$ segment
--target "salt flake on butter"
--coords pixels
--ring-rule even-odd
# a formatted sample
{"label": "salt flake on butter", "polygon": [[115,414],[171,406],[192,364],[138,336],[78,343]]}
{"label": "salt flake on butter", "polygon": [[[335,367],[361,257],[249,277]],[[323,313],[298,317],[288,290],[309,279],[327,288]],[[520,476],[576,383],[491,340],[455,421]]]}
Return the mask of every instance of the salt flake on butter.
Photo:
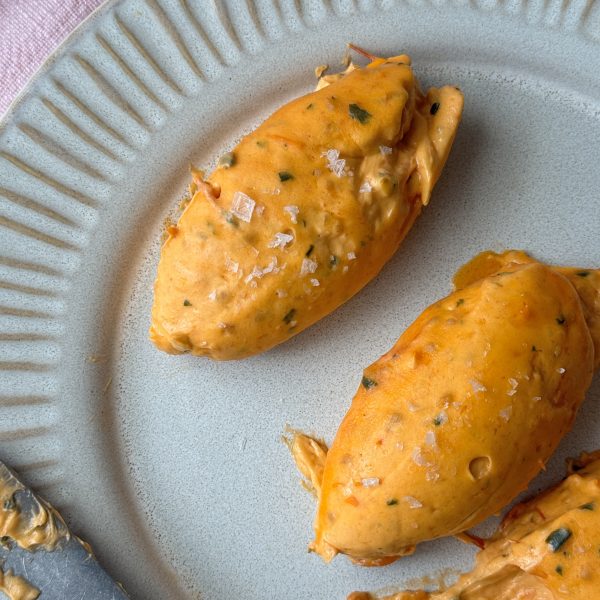
{"label": "salt flake on butter", "polygon": [[317,262],[312,260],[308,258],[304,258],[302,262],[300,273],[301,275],[305,275],[310,273],[314,273],[316,270],[318,265]]}
{"label": "salt flake on butter", "polygon": [[291,219],[292,223],[297,224],[297,219],[299,211],[299,207],[296,205],[286,205],[288,206],[284,206],[284,211],[289,214]]}
{"label": "salt flake on butter", "polygon": [[277,232],[272,240],[268,244],[268,248],[285,248],[286,245],[293,241],[294,237],[291,235],[281,232]]}
{"label": "salt flake on butter", "polygon": [[255,201],[243,192],[238,191],[234,193],[232,200],[231,209],[232,214],[241,220],[248,223],[251,221],[254,209],[256,204]]}

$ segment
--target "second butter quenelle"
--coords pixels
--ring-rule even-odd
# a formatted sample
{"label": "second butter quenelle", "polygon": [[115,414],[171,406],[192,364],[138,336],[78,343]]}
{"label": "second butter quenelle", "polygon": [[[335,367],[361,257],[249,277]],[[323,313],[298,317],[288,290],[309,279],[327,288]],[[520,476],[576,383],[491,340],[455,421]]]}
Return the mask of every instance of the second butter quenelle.
{"label": "second butter quenelle", "polygon": [[298,467],[316,489],[318,505],[312,549],[328,561],[340,552],[365,565],[382,565],[413,552],[417,543],[465,531],[506,506],[539,472],[571,425],[600,360],[600,270],[546,266],[522,252],[512,251],[504,254],[484,253],[463,267],[455,278],[456,291],[425,310],[404,333],[392,349],[364,371],[363,379],[329,451],[320,442],[296,432],[290,444]]}
{"label": "second butter quenelle", "polygon": [[193,184],[195,193],[176,226],[170,226],[161,254],[155,286],[150,337],[159,349],[174,354],[186,352],[219,360],[238,359],[260,353],[294,336],[341,305],[367,284],[393,255],[429,198],[448,156],[462,114],[463,96],[457,88],[449,86],[422,93],[406,55],[387,59],[375,59],[363,69],[351,65],[344,74],[321,78],[318,90],[284,105],[221,159],[216,170],[207,178],[196,171]]}

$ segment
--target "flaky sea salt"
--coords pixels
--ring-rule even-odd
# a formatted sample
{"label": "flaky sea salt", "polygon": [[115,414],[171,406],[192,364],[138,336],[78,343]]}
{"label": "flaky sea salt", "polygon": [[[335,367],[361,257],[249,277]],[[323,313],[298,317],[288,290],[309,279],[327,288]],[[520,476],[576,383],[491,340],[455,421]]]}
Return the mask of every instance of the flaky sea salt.
{"label": "flaky sea salt", "polygon": [[319,280],[315,278],[312,278],[310,281],[312,286],[314,287],[318,287],[320,284]]}
{"label": "flaky sea salt", "polygon": [[410,507],[410,508],[415,509],[423,507],[423,504],[416,498],[412,496],[404,496],[403,499],[407,502]]}
{"label": "flaky sea salt", "polygon": [[374,487],[379,485],[381,480],[377,477],[372,477],[370,478],[363,478],[361,481],[362,486],[365,487]]}
{"label": "flaky sea salt", "polygon": [[254,209],[256,204],[254,200],[244,193],[239,191],[236,191],[233,196],[231,206],[231,213],[241,220],[249,223],[251,221]]}
{"label": "flaky sea salt", "polygon": [[320,155],[323,156],[327,159],[327,165],[330,171],[334,173],[338,177],[343,177],[346,164],[346,160],[338,158],[340,154],[339,150],[334,149],[330,149]]}
{"label": "flaky sea salt", "polygon": [[288,244],[292,242],[294,238],[293,235],[288,234],[281,232],[276,232],[273,239],[266,245],[270,248],[279,248],[283,249]]}
{"label": "flaky sea salt", "polygon": [[365,180],[360,187],[359,190],[360,193],[370,193],[372,190],[372,186],[368,180]]}
{"label": "flaky sea salt", "polygon": [[304,258],[302,262],[300,273],[302,275],[304,275],[315,272],[318,266],[317,262],[312,260],[308,258]]}
{"label": "flaky sea salt", "polygon": [[213,290],[210,294],[209,292],[208,298],[212,301],[216,301],[217,295],[217,294],[216,290]]}
{"label": "flaky sea salt", "polygon": [[440,475],[438,471],[434,469],[429,469],[426,473],[425,477],[427,481],[437,481],[440,477]]}
{"label": "flaky sea salt", "polygon": [[425,435],[425,444],[433,447],[436,446],[436,435],[434,431],[427,431]]}
{"label": "flaky sea salt", "polygon": [[512,406],[507,406],[499,411],[499,415],[505,422],[509,421],[512,414]]}
{"label": "flaky sea salt", "polygon": [[384,155],[388,155],[392,153],[393,151],[393,149],[391,147],[383,145],[380,145],[379,148],[381,154]]}
{"label": "flaky sea salt", "polygon": [[276,273],[280,271],[278,264],[277,257],[272,257],[270,261],[266,266],[262,268],[257,265],[255,265],[251,273],[244,279],[245,283],[249,283],[254,284],[253,287],[257,286],[256,285],[255,279],[260,279],[265,275],[271,273]]}
{"label": "flaky sea salt", "polygon": [[354,252],[351,252],[347,253],[347,259],[350,260],[355,260],[356,258],[356,254]]}
{"label": "flaky sea salt", "polygon": [[263,275],[266,274],[271,273],[275,273],[279,272],[278,262],[277,257],[272,257],[268,265],[263,268]]}
{"label": "flaky sea salt", "polygon": [[299,212],[299,207],[296,205],[286,205],[288,206],[284,206],[283,210],[290,215],[290,216],[292,223],[297,224],[297,219]]}
{"label": "flaky sea salt", "polygon": [[423,455],[420,447],[414,447],[412,454],[412,459],[414,463],[418,466],[422,466],[426,467],[433,466]]}
{"label": "flaky sea salt", "polygon": [[239,263],[231,260],[230,256],[226,257],[226,269],[231,272],[234,273],[238,273],[239,267]]}
{"label": "flaky sea salt", "polygon": [[472,387],[474,392],[483,392],[487,391],[487,388],[479,381],[475,379],[470,379],[469,382],[470,383]]}

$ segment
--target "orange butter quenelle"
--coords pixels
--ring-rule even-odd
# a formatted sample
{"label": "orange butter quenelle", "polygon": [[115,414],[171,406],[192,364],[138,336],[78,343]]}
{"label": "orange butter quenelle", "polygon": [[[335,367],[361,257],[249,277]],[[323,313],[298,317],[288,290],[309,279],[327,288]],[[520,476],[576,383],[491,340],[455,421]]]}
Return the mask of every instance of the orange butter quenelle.
{"label": "orange butter quenelle", "polygon": [[193,197],[176,225],[168,228],[168,237],[162,248],[155,287],[150,337],[158,348],[170,353],[191,353],[220,360],[239,359],[263,352],[302,331],[351,298],[379,272],[402,242],[431,193],[445,163],[461,117],[464,96],[457,88],[448,86],[422,93],[406,55],[385,59],[375,59],[363,69],[352,65],[343,73],[322,78],[316,91],[284,105],[221,159],[215,171],[206,179],[201,172],[194,172]]}
{"label": "orange butter quenelle", "polygon": [[484,253],[463,267],[455,277],[456,291],[425,310],[400,338],[394,347],[366,370],[358,390],[328,452],[323,444],[297,433],[290,444],[299,469],[311,480],[319,500],[315,526],[316,538],[311,547],[327,561],[340,552],[365,565],[381,565],[413,552],[419,542],[465,531],[506,506],[542,468],[572,423],[600,360],[600,271],[547,266],[518,251],[502,254]]}

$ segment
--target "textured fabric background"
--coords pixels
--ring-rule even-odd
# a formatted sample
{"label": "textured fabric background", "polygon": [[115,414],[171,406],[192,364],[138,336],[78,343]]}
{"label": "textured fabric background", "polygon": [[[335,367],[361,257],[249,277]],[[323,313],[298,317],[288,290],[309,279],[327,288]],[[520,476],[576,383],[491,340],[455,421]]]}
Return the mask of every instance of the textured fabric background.
{"label": "textured fabric background", "polygon": [[47,57],[74,28],[97,7],[102,4],[103,0],[0,0],[0,116],[4,114],[11,102]]}

